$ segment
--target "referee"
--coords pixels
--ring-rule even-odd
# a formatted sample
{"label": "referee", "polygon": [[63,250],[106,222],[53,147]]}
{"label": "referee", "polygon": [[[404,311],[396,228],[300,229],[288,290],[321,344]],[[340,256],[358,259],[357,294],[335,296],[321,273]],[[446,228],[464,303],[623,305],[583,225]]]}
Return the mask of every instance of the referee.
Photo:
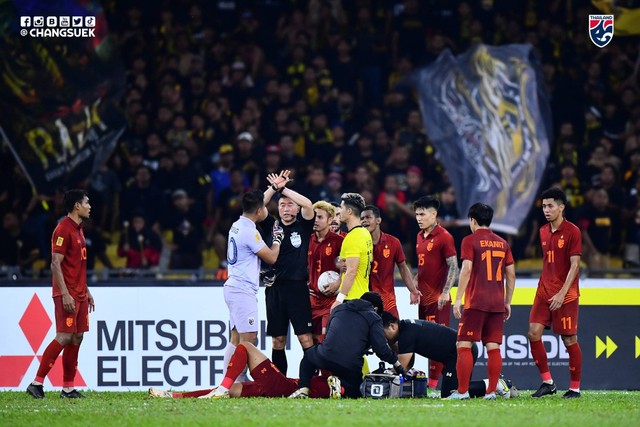
{"label": "referee", "polygon": [[[313,345],[312,332],[311,306],[309,297],[307,255],[314,224],[315,214],[312,203],[308,198],[285,186],[290,180],[277,179],[273,173],[267,178],[272,190],[280,192],[278,203],[279,223],[283,230],[284,234],[278,258],[272,269],[265,274],[266,297],[267,335],[272,336],[272,361],[281,372],[286,375],[288,365],[285,350],[286,341],[290,322],[304,351]],[[270,216],[263,223],[266,230],[276,222]],[[288,171],[284,171],[283,176],[288,178]]]}

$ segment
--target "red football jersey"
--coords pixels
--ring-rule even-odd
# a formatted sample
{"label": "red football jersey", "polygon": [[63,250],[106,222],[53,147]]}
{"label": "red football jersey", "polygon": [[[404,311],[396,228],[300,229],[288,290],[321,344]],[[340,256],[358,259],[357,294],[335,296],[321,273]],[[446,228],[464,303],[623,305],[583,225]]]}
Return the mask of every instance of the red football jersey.
{"label": "red football jersey", "polygon": [[514,263],[510,247],[506,241],[488,229],[481,228],[463,239],[461,250],[461,259],[469,260],[473,263],[469,282],[465,292],[465,308],[471,308],[488,312],[504,312],[504,289],[505,267]]}
{"label": "red football jersey", "polygon": [[446,282],[448,271],[446,259],[452,256],[456,256],[456,251],[453,236],[444,228],[438,223],[425,239],[423,230],[418,233],[416,242],[416,252],[418,259],[418,287],[422,294],[420,305],[436,304],[439,297]]}
{"label": "red football jersey", "polygon": [[[543,267],[538,286],[537,295],[546,300],[551,298],[560,291],[565,281],[571,265],[570,260],[571,256],[581,255],[581,234],[580,230],[577,226],[565,219],[556,231],[552,233],[550,224],[546,224],[541,227],[539,231],[541,245],[543,256]],[[579,274],[577,274],[566,295],[564,302],[569,302],[579,298]]]}
{"label": "red football jersey", "polygon": [[309,288],[316,295],[311,297],[311,301],[312,307],[320,307],[332,304],[336,296],[326,296],[319,291],[317,286],[318,278],[323,272],[331,270],[338,271],[335,265],[335,261],[340,253],[343,237],[333,232],[329,231],[325,238],[322,242],[318,242],[316,234],[312,234],[309,245],[308,254],[309,280]]}
{"label": "red football jersey", "polygon": [[[81,225],[75,223],[72,219],[67,216],[57,225],[53,233],[51,242],[52,254],[57,253],[65,256],[61,264],[62,273],[67,288],[71,296],[78,301],[83,301],[87,299],[87,256],[85,239]],[[62,295],[58,287],[55,282],[55,278],[52,278],[53,292],[54,297]]]}
{"label": "red football jersey", "polygon": [[400,241],[394,236],[381,232],[381,236],[379,242],[373,246],[373,265],[370,277],[370,290],[379,293],[382,299],[385,312],[396,307],[396,299],[394,287],[395,282],[394,277],[394,273],[395,265],[405,261],[405,256]]}

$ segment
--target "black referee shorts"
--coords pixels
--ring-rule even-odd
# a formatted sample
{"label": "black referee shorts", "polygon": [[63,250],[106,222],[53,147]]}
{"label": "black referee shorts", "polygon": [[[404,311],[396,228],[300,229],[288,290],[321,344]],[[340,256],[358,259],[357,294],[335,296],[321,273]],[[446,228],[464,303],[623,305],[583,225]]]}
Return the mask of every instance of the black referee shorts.
{"label": "black referee shorts", "polygon": [[265,295],[266,295],[267,335],[275,337],[288,335],[289,321],[292,325],[296,336],[299,335],[312,332],[311,308],[308,285],[306,280],[292,281],[276,280],[273,286],[266,288]]}

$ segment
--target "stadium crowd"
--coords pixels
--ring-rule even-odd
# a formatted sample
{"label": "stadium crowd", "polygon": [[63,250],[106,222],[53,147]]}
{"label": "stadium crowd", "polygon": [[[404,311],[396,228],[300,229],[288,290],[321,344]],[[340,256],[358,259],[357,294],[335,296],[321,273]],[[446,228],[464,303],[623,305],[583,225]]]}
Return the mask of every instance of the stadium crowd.
{"label": "stadium crowd", "polygon": [[[116,261],[106,255],[107,244],[118,245],[117,256],[126,259],[126,267],[145,268],[164,263],[170,269],[197,269],[203,265],[203,252],[208,248],[224,261],[227,230],[242,212],[240,198],[248,189],[267,188],[267,174],[291,169],[294,189],[313,201],[339,201],[342,192],[357,192],[382,211],[382,229],[403,241],[410,265],[414,266],[415,236],[418,230],[410,202],[427,193],[441,198],[440,219],[459,242],[467,230],[456,226],[455,192],[426,134],[414,96],[395,86],[401,78],[434,61],[445,48],[459,54],[474,44],[531,43],[542,61],[545,85],[551,102],[554,133],[552,152],[541,188],[559,184],[569,196],[568,218],[583,230],[585,259],[591,269],[609,269],[611,256],[623,260],[623,266],[640,266],[640,102],[639,91],[640,45],[638,37],[617,37],[603,50],[591,44],[586,30],[588,13],[595,13],[588,1],[534,1],[361,0],[151,1],[138,0],[125,2],[104,2],[111,33],[117,40],[127,72],[127,87],[121,102],[129,125],[109,161],[78,187],[89,190],[93,223],[86,228],[90,270],[97,258],[108,268]],[[0,265],[32,266],[36,260],[50,258],[49,236],[62,212],[61,194],[34,194],[21,169],[3,145],[0,160],[0,242]],[[516,260],[539,257],[535,240],[543,216],[539,205],[534,207],[518,236],[509,237]]]}

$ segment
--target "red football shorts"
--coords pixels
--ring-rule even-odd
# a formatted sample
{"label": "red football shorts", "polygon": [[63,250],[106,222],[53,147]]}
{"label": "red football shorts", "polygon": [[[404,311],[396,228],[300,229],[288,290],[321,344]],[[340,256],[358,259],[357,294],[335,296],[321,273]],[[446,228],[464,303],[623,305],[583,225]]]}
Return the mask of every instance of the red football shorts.
{"label": "red football shorts", "polygon": [[440,310],[438,308],[438,304],[437,303],[425,305],[419,305],[418,309],[418,313],[419,319],[430,321],[446,326],[450,326],[451,316],[451,300]]}
{"label": "red football shorts", "polygon": [[325,307],[312,307],[312,334],[320,336],[324,334],[323,330],[326,328],[328,321],[330,313],[330,306]]}
{"label": "red football shorts", "polygon": [[53,297],[54,302],[56,323],[56,332],[69,333],[74,333],[87,332],[89,329],[89,321],[88,300],[80,301],[75,300],[75,313],[67,313],[64,309],[62,301],[62,296]]}
{"label": "red football shorts", "polygon": [[576,335],[578,326],[579,298],[563,304],[558,310],[553,311],[549,310],[550,302],[536,295],[530,314],[529,322],[542,324],[548,329],[552,324],[554,333],[561,335]]}
{"label": "red football shorts", "polygon": [[242,383],[242,387],[241,397],[287,397],[294,392],[298,388],[296,380],[288,378],[283,374],[274,366],[268,358],[249,372],[255,381]]}
{"label": "red football shorts", "polygon": [[462,314],[458,327],[458,341],[471,341],[473,342],[482,341],[485,345],[490,342],[501,344],[503,335],[504,325],[504,312],[488,312],[472,309],[465,309]]}

